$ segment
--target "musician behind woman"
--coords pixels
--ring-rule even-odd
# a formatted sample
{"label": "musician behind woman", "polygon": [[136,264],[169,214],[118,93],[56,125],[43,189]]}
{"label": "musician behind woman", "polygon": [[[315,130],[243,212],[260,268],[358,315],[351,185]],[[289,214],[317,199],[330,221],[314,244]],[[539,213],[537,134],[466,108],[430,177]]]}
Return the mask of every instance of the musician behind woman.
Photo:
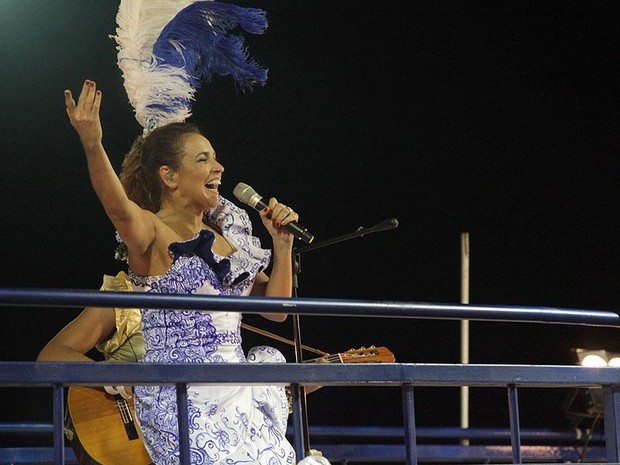
{"label": "musician behind woman", "polygon": [[[48,342],[38,354],[36,361],[95,361],[86,354],[96,348],[102,355],[104,361],[123,362],[140,362],[144,352],[143,338],[141,328],[141,314],[139,309],[128,308],[87,307]],[[116,276],[104,275],[100,291],[132,292],[133,288],[128,276],[124,271],[120,271]],[[265,353],[275,350],[265,351],[265,346],[253,347],[249,352],[250,359],[254,361],[278,361]],[[131,397],[131,388],[117,386],[111,389],[118,391],[122,396],[127,398]],[[307,394],[316,390],[321,386],[306,386]]]}
{"label": "musician behind woman", "polygon": [[[48,342],[38,354],[36,361],[95,361],[86,354],[96,348],[102,355],[105,362],[140,362],[144,353],[144,346],[141,328],[141,314],[139,309],[128,308],[87,307]],[[132,292],[133,288],[127,274],[123,270],[115,276],[104,275],[100,291]],[[265,346],[252,347],[248,354],[248,360],[252,362],[282,362],[283,357],[276,349]],[[116,391],[126,398],[131,398],[131,388],[118,386],[116,387],[106,387],[106,391]],[[315,390],[319,386],[310,386],[309,391]]]}
{"label": "musician behind woman", "polygon": [[[101,353],[105,361],[128,362],[139,362],[144,354],[140,309],[131,308],[119,308],[87,307],[81,313],[50,340],[38,354],[37,361],[95,361],[87,355],[94,347]],[[104,275],[100,290],[104,291],[129,292],[133,290],[127,274],[121,270],[116,276]],[[129,389],[119,388],[121,395],[129,397]]]}

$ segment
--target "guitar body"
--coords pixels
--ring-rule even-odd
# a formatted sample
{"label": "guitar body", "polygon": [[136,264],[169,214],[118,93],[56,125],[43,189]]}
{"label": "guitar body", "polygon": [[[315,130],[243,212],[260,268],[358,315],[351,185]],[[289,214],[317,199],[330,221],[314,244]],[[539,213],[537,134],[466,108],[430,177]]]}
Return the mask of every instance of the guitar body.
{"label": "guitar body", "polygon": [[70,441],[80,465],[150,465],[152,461],[144,446],[142,435],[136,421],[133,400],[126,401],[119,396],[113,396],[105,392],[102,388],[79,386],[71,386],[68,391],[67,404],[70,422],[67,426]]}

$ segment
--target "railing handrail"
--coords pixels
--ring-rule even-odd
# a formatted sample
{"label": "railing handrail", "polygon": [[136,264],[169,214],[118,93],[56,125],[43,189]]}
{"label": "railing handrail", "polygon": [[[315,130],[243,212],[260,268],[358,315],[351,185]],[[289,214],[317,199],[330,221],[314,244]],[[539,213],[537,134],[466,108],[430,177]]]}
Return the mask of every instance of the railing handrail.
{"label": "railing handrail", "polygon": [[548,323],[597,326],[620,327],[620,315],[614,311],[586,309],[543,307],[401,302],[397,301],[372,301],[337,299],[214,296],[198,295],[170,295],[90,290],[0,287],[0,306],[83,307],[87,306],[141,308],[197,309],[204,308],[214,311],[228,311],[232,308],[243,313],[293,313],[306,315],[409,318],[538,323]]}
{"label": "railing handrail", "polygon": [[557,365],[506,365],[387,363],[341,364],[275,364],[271,363],[251,364],[222,363],[214,364],[172,363],[145,363],[25,362],[0,362],[0,386],[44,386],[57,384],[64,385],[149,384],[159,385],[164,384],[213,382],[236,385],[294,383],[305,385],[320,384],[326,386],[362,385],[367,386],[398,386],[404,383],[422,387],[452,387],[464,385],[475,387],[497,387],[510,385],[545,388],[566,387],[620,386],[620,369],[611,367],[597,368]]}

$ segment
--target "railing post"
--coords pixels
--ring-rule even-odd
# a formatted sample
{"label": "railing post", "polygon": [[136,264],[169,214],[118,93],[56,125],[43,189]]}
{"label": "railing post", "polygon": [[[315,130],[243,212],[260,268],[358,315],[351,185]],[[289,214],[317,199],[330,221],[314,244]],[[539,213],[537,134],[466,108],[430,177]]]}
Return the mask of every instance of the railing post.
{"label": "railing post", "polygon": [[64,430],[64,388],[62,384],[56,384],[53,385],[53,422],[54,438],[53,442],[54,444],[54,461],[55,465],[64,465],[65,461]]}
{"label": "railing post", "polygon": [[190,451],[189,430],[187,386],[185,383],[177,383],[176,386],[178,419],[180,464],[185,465],[190,465],[191,455]]}
{"label": "railing post", "polygon": [[521,440],[519,418],[518,398],[517,387],[513,384],[508,384],[509,417],[511,434],[511,439],[513,460],[513,464],[518,464],[522,463],[521,450]]}
{"label": "railing post", "polygon": [[618,422],[620,421],[620,387],[614,386],[603,386],[603,414],[607,461],[610,463],[618,463],[620,460],[620,431]]}
{"label": "railing post", "polygon": [[293,419],[293,428],[294,446],[298,462],[305,457],[309,450],[309,444],[308,431],[306,423],[306,408],[307,410],[305,393],[302,386],[297,383],[291,383],[291,389],[293,404],[293,409],[292,413]]}
{"label": "railing post", "polygon": [[416,432],[415,423],[414,394],[414,389],[412,383],[405,383],[402,385],[403,407],[404,435],[405,439],[406,461],[407,465],[417,465],[418,458],[417,457]]}

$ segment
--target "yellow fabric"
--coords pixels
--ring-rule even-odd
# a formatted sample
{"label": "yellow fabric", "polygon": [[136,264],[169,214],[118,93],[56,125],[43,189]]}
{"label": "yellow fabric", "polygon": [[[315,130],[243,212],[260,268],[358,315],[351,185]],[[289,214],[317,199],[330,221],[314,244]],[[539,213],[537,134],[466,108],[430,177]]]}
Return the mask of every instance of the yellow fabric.
{"label": "yellow fabric", "polygon": [[[144,353],[144,348],[141,327],[141,315],[139,309],[131,308],[114,308],[115,314],[116,330],[109,339],[95,346],[104,356],[105,360],[136,362],[140,361]],[[121,271],[116,276],[104,275],[103,284],[100,290],[104,291],[129,292],[134,291],[126,273]]]}

